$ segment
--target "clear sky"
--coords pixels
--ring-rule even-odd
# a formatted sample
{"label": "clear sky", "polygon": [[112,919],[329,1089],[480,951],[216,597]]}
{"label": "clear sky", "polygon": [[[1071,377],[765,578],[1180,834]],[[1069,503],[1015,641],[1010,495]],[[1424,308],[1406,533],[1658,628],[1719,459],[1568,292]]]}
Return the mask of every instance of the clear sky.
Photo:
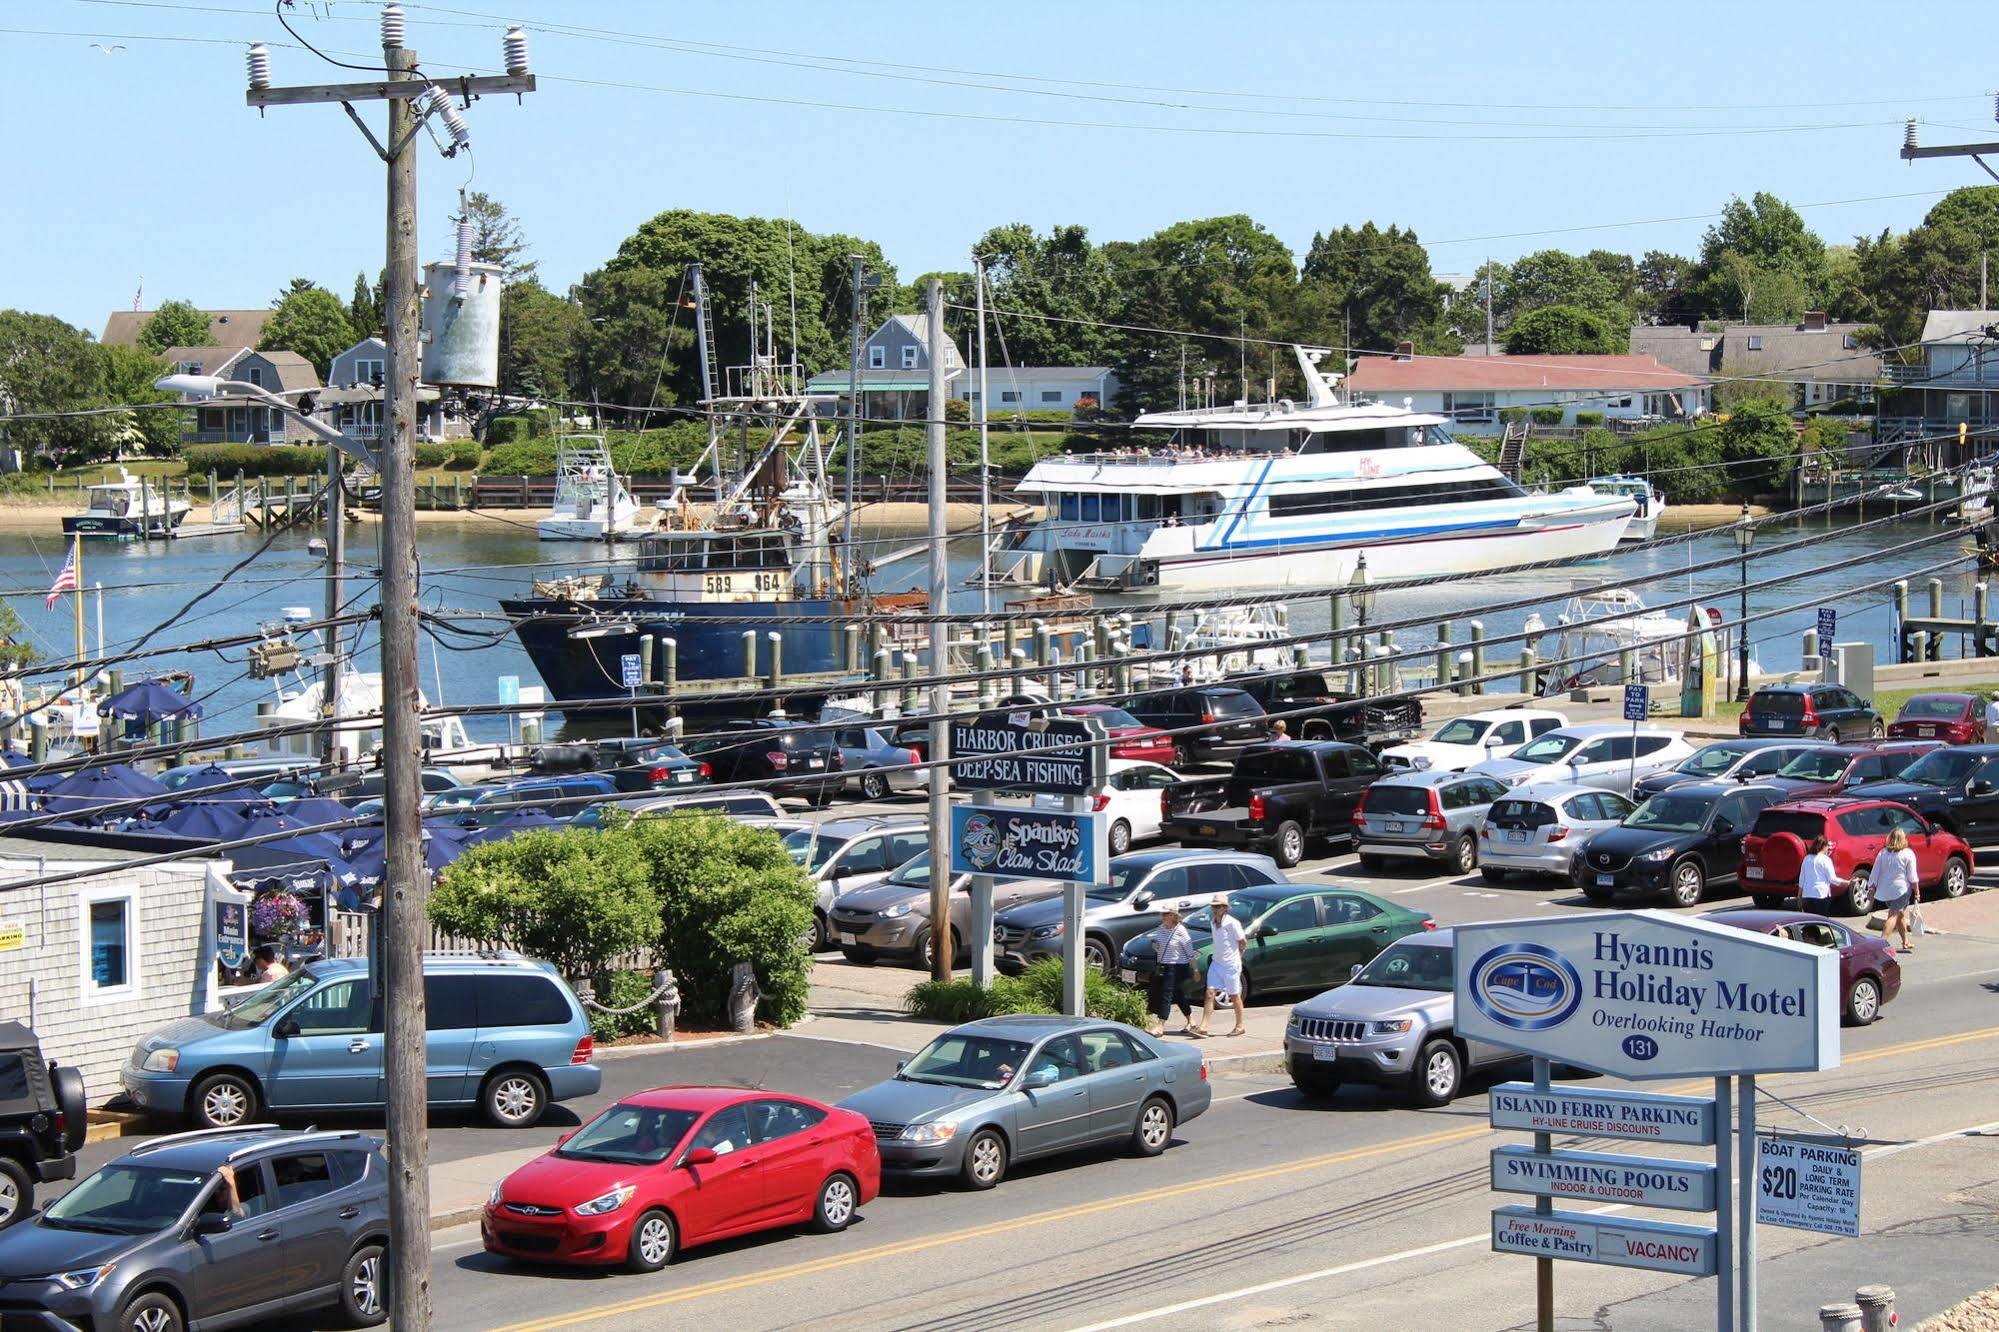
{"label": "clear sky", "polygon": [[[638,0],[408,3],[410,41],[431,74],[498,68],[504,19],[526,23],[542,88],[523,102],[489,97],[471,109],[478,187],[516,210],[550,285],[560,288],[604,261],[639,222],[668,207],[781,216],[877,239],[904,275],[965,265],[969,245],[990,224],[1081,222],[1099,239],[1135,239],[1180,219],[1244,211],[1302,253],[1316,230],[1369,220],[1416,227],[1442,273],[1543,248],[1690,251],[1727,196],[1766,188],[1796,204],[1858,200],[1803,211],[1828,242],[1912,223],[1948,188],[1987,181],[1969,160],[1899,161],[1902,117],[1922,117],[1925,143],[1999,138],[1993,115],[1999,5],[1844,3],[1222,3],[1014,0],[1007,4],[656,3]],[[383,171],[336,106],[254,111],[244,106],[243,44],[270,41],[278,85],[366,78],[296,49],[262,0],[8,0],[0,5],[0,135],[7,170],[0,194],[0,304],[56,314],[96,333],[109,311],[180,296],[208,308],[261,307],[295,274],[313,277],[342,295],[381,266]],[[379,58],[374,3],[298,0],[290,21],[329,54]],[[424,257],[449,257],[448,213],[469,168],[423,151]]]}

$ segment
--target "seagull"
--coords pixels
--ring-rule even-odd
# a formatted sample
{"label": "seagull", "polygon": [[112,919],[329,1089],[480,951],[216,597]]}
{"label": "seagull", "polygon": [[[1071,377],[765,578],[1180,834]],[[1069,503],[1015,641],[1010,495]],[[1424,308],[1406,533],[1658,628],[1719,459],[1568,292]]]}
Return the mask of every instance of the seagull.
{"label": "seagull", "polygon": [[107,46],[101,43],[92,43],[91,46],[106,55],[109,56],[116,52],[125,50],[127,48],[122,44],[118,44]]}

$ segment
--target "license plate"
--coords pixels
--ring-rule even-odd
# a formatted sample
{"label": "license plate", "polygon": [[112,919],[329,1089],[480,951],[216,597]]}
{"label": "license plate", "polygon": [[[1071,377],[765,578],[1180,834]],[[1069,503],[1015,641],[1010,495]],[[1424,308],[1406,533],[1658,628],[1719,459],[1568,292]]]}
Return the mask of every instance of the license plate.
{"label": "license plate", "polygon": [[1527,834],[1525,830],[1509,830],[1507,833],[1507,841],[1517,843],[1525,843],[1527,840]]}
{"label": "license plate", "polygon": [[840,932],[837,936],[839,944],[851,946],[858,942],[856,935],[846,932]]}
{"label": "license plate", "polygon": [[673,780],[677,783],[689,783],[693,781],[695,773],[683,771],[675,774]]}
{"label": "license plate", "polygon": [[1403,824],[1398,821],[1389,821],[1384,824],[1385,832],[1393,834],[1400,834],[1403,830]]}
{"label": "license plate", "polygon": [[1918,727],[1918,734],[1923,737],[1934,737],[1937,733],[1935,726],[1926,726]]}
{"label": "license plate", "polygon": [[1610,874],[1597,874],[1596,879],[1598,886],[1613,886],[1615,882],[1615,876]]}
{"label": "license plate", "polygon": [[1135,969],[1124,968],[1119,970],[1119,976],[1122,981],[1127,984],[1136,984],[1138,981],[1138,975]]}
{"label": "license plate", "polygon": [[1217,835],[1218,831],[1217,827],[1213,825],[1203,825],[1197,828],[1197,834],[1204,836],[1212,836]]}
{"label": "license plate", "polygon": [[823,760],[819,758],[814,757],[806,759],[804,765],[808,768],[818,768],[823,766]]}
{"label": "license plate", "polygon": [[1313,1049],[1313,1058],[1318,1061],[1332,1061],[1337,1059],[1339,1053],[1337,1046],[1325,1045],[1316,1045]]}
{"label": "license plate", "polygon": [[1746,866],[1743,870],[1743,877],[1751,879],[1763,879],[1765,876],[1765,871],[1760,866]]}

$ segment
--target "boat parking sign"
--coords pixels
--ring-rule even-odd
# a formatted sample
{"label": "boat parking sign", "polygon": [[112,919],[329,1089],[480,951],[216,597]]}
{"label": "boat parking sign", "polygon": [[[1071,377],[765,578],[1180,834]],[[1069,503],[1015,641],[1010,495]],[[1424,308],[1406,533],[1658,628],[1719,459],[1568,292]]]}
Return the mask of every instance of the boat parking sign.
{"label": "boat parking sign", "polygon": [[1757,1220],[1766,1224],[1849,1237],[1858,1237],[1862,1157],[1858,1150],[1791,1139],[1764,1137],[1758,1141]]}

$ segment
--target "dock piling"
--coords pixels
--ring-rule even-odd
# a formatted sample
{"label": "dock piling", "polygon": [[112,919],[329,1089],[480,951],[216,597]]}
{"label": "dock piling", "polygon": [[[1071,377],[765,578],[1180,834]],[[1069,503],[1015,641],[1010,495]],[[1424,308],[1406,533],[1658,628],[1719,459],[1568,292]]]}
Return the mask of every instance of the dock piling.
{"label": "dock piling", "polygon": [[1467,692],[1481,695],[1487,692],[1485,661],[1485,628],[1482,621],[1474,619],[1469,624],[1471,675],[1473,683],[1469,687]]}

